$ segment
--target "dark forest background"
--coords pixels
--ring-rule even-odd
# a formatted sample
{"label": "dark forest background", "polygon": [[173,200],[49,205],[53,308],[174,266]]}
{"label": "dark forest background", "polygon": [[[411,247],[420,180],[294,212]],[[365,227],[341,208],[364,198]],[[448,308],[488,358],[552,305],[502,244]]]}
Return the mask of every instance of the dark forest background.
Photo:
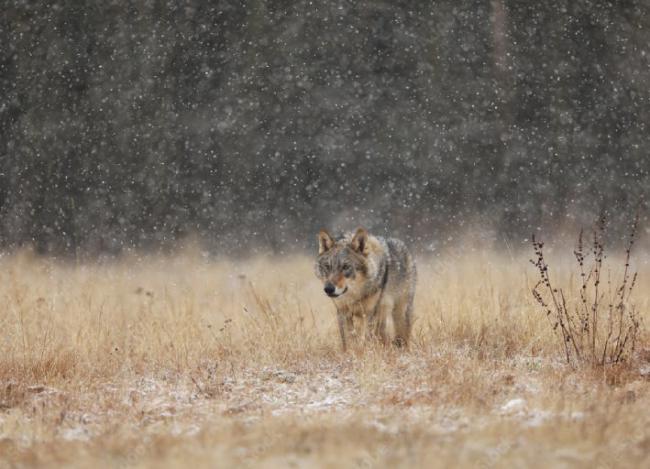
{"label": "dark forest background", "polygon": [[319,227],[351,228],[361,223],[373,231],[406,237],[423,249],[436,249],[454,236],[478,227],[496,239],[520,243],[533,232],[591,224],[600,213],[606,213],[614,226],[621,226],[649,190],[650,56],[649,1],[380,1],[330,1],[196,0],[178,1],[105,1],[1,2],[0,27],[0,246],[7,250],[27,243],[46,253],[119,253],[127,249],[168,249],[190,235],[215,253],[245,253],[254,248],[284,251],[310,246]]}

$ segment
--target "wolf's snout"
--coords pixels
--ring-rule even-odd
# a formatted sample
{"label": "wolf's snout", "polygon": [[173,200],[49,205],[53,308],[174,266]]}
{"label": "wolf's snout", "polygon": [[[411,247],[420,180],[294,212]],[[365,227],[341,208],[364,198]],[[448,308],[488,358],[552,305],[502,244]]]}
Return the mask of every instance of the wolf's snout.
{"label": "wolf's snout", "polygon": [[325,285],[324,289],[325,293],[329,296],[334,296],[335,291],[336,289],[334,285],[330,282],[327,282]]}

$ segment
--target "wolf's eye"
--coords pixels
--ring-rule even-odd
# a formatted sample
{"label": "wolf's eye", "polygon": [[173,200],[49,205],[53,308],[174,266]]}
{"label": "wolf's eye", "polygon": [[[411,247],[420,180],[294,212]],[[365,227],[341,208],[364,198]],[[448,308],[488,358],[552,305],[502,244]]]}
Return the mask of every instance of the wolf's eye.
{"label": "wolf's eye", "polygon": [[329,266],[325,264],[319,264],[319,270],[321,275],[323,276],[327,275],[327,274],[329,270]]}
{"label": "wolf's eye", "polygon": [[342,270],[345,276],[347,277],[351,277],[353,273],[353,267],[347,264],[343,266]]}

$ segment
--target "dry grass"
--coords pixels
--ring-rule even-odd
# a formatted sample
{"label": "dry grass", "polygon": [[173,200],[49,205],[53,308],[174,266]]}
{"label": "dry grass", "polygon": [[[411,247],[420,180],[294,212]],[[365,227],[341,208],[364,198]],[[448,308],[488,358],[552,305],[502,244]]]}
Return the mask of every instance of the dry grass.
{"label": "dry grass", "polygon": [[[372,347],[345,355],[340,350],[332,306],[314,277],[310,258],[211,261],[191,252],[171,258],[128,259],[99,265],[74,265],[36,258],[24,252],[0,260],[0,466],[154,467],[189,465],[200,467],[254,465],[275,466],[430,467],[556,466],[643,467],[650,463],[650,359],[648,335],[641,335],[635,361],[609,367],[574,369],[568,367],[547,320],[529,292],[535,283],[535,270],[527,261],[529,257],[476,253],[419,260],[415,337],[408,351]],[[634,303],[646,324],[650,307],[650,266],[637,264],[639,274]],[[556,260],[557,280],[574,283],[568,261]]]}

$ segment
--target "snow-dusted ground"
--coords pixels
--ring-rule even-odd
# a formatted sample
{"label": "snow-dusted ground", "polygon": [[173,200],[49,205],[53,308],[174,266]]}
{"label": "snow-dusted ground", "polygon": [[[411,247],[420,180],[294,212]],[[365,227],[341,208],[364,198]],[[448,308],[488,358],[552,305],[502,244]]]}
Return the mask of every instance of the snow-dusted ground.
{"label": "snow-dusted ground", "polygon": [[[375,372],[355,369],[349,363],[323,362],[307,368],[295,367],[290,369],[270,367],[240,369],[228,376],[206,373],[195,376],[168,373],[156,376],[141,376],[119,382],[108,382],[86,389],[62,391],[51,387],[34,385],[27,388],[29,405],[41,407],[60,406],[62,415],[57,435],[62,439],[86,441],[105,432],[109,423],[119,420],[137,430],[146,428],[150,432],[169,432],[173,435],[193,435],[200,431],[203,425],[218,418],[236,419],[249,424],[263,419],[291,416],[316,416],[320,414],[336,415],[342,421],[362,415],[367,426],[389,434],[396,434],[408,426],[426,422],[433,431],[444,433],[479,427],[495,421],[513,421],[529,427],[539,426],[552,419],[558,418],[575,421],[585,417],[582,411],[559,411],[543,408],[536,399],[543,387],[535,373],[505,376],[505,391],[490,402],[479,412],[468,413],[461,404],[436,399],[436,384],[413,380],[414,376],[426,372],[422,364],[412,358],[398,360],[399,373],[392,372],[375,380]],[[8,416],[0,417],[0,439],[3,428],[7,429]],[[399,415],[398,419],[383,418],[388,415]],[[502,377],[494,376],[498,382]]]}
{"label": "snow-dusted ground", "polygon": [[[647,381],[642,374],[618,386],[598,391],[595,381],[538,358],[516,357],[509,361],[468,364],[461,352],[451,362],[449,356],[426,357],[417,355],[373,357],[361,362],[351,358],[315,359],[280,366],[244,365],[225,370],[209,365],[188,372],[124,373],[107,382],[63,383],[60,388],[36,384],[24,386],[24,401],[0,412],[0,450],[11,450],[16,461],[23,455],[37,454],[48,462],[50,445],[65,445],[65,459],[91,450],[90,461],[102,460],[107,455],[126,465],[155,456],[151,448],[172,444],[187,456],[201,450],[206,464],[223,457],[233,463],[263,461],[283,467],[292,461],[298,465],[322,466],[321,458],[334,457],[338,449],[361,459],[363,465],[382,464],[415,444],[416,466],[428,467],[428,455],[447,450],[446,459],[475,467],[476,461],[486,467],[523,457],[530,463],[537,448],[558,448],[556,461],[583,462],[608,455],[615,462],[617,451],[629,451],[633,461],[646,438],[643,422],[647,419],[641,411],[648,399]],[[620,442],[614,436],[601,451],[597,436],[615,422],[611,417],[624,411],[626,422],[637,426],[630,439]],[[294,441],[282,441],[282,433],[291,431]],[[590,450],[583,454],[582,441],[589,441]],[[173,466],[174,460],[169,454],[165,464]],[[623,423],[610,431],[617,436]],[[555,435],[570,428],[563,438]],[[561,385],[553,379],[557,370]]]}

